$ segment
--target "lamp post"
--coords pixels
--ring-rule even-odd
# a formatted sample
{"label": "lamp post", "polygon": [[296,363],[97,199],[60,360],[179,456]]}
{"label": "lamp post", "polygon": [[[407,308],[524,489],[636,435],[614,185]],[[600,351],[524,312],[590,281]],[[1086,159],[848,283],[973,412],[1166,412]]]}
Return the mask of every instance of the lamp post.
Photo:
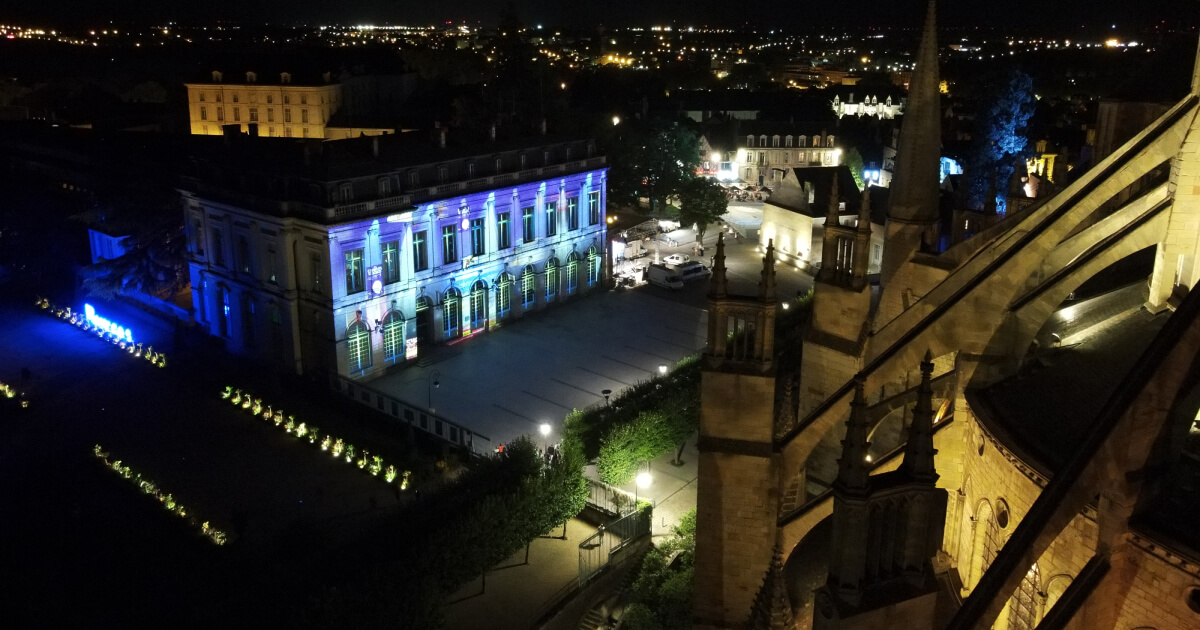
{"label": "lamp post", "polygon": [[432,390],[440,387],[440,371],[434,370],[431,374],[427,376],[427,407],[431,413],[435,413],[435,410],[432,405]]}
{"label": "lamp post", "polygon": [[613,390],[609,389],[603,389],[601,393],[604,397],[606,406],[610,405],[610,396]]}
{"label": "lamp post", "polygon": [[539,432],[543,439],[543,453],[546,453],[547,449],[547,439],[552,429],[551,425],[548,423],[542,423],[539,427]]}
{"label": "lamp post", "polygon": [[[644,489],[649,487],[652,482],[652,477],[649,470],[638,473],[635,479],[635,512],[638,508],[638,489]],[[647,468],[649,468],[649,462],[647,462]]]}

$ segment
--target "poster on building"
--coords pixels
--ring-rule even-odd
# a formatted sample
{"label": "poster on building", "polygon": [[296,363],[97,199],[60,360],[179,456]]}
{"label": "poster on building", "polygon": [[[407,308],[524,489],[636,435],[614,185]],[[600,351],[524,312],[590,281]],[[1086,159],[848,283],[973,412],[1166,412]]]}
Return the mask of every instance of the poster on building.
{"label": "poster on building", "polygon": [[405,360],[411,360],[416,358],[418,353],[418,339],[414,337],[405,340]]}
{"label": "poster on building", "polygon": [[366,276],[368,291],[371,298],[377,297],[383,294],[382,265],[376,265],[367,268],[367,272]]}

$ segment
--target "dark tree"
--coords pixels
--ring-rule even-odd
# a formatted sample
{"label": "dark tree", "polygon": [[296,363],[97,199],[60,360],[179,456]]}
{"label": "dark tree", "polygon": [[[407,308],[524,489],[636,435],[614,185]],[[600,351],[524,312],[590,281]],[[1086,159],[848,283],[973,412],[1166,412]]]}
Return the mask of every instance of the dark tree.
{"label": "dark tree", "polygon": [[714,181],[706,178],[697,177],[685,184],[680,194],[680,220],[683,225],[696,224],[697,228],[697,240],[702,241],[708,225],[718,220],[726,213],[728,200],[722,187]]}
{"label": "dark tree", "polygon": [[84,269],[83,287],[91,294],[109,298],[122,294],[138,292],[169,300],[187,288],[189,283],[186,261],[186,241],[176,196],[166,191],[147,191],[105,203],[80,218],[91,223],[101,223],[107,227],[127,230],[129,234],[121,243],[127,253],[113,260],[103,260]]}
{"label": "dark tree", "polygon": [[1033,83],[1029,75],[1015,69],[1009,71],[998,80],[990,83],[993,88],[984,93],[978,127],[974,135],[964,168],[967,204],[971,208],[979,210],[987,206],[987,196],[995,195],[997,212],[1003,213],[1005,209],[1005,196],[1018,159],[1025,155],[1028,142],[1024,135],[1027,124],[1034,111]]}
{"label": "dark tree", "polygon": [[668,199],[681,193],[685,184],[693,179],[700,162],[698,137],[691,129],[677,122],[658,121],[645,125],[630,121],[621,123],[615,136],[609,146],[609,194],[616,200],[636,205],[641,198],[649,199],[651,210],[662,210]]}

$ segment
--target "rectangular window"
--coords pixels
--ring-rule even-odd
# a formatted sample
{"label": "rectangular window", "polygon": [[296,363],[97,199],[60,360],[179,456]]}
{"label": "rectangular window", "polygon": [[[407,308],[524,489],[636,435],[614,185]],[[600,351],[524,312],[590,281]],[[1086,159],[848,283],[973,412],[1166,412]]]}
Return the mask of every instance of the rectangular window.
{"label": "rectangular window", "polygon": [[217,119],[220,123],[220,121],[224,121],[224,112],[223,107],[217,107]]}
{"label": "rectangular window", "polygon": [[249,122],[258,122],[259,119],[258,114],[258,108],[249,108]]}
{"label": "rectangular window", "polygon": [[268,104],[272,104],[273,102],[273,95],[267,95],[266,98],[266,103]]}
{"label": "rectangular window", "polygon": [[200,114],[200,119],[203,120],[207,120],[207,111],[205,106],[200,106],[199,110]]}
{"label": "rectangular window", "polygon": [[339,186],[339,199],[342,203],[353,201],[353,189],[351,183],[341,183]]}
{"label": "rectangular window", "polygon": [[597,225],[600,221],[600,195],[599,191],[592,191],[588,193],[588,199],[589,225]]}
{"label": "rectangular window", "polygon": [[291,112],[290,108],[284,108],[284,123],[291,123],[292,121]]}
{"label": "rectangular window", "polygon": [[274,113],[274,109],[270,107],[267,111],[267,121],[270,122],[274,122],[275,120]]}
{"label": "rectangular window", "polygon": [[495,174],[500,174],[502,171],[502,158],[496,157],[494,163],[494,168]]}
{"label": "rectangular window", "polygon": [[400,278],[399,257],[399,240],[393,240],[382,243],[382,250],[383,282],[387,284],[398,282]]}
{"label": "rectangular window", "polygon": [[532,243],[535,239],[534,214],[534,208],[531,206],[522,208],[523,234],[523,243]]}
{"label": "rectangular window", "polygon": [[310,257],[311,290],[316,293],[322,292],[323,278],[323,274],[321,268],[321,259],[319,253],[313,252]]}
{"label": "rectangular window", "polygon": [[240,122],[240,107],[234,107],[233,110],[234,121],[236,122]]}
{"label": "rectangular window", "polygon": [[414,187],[418,186],[419,182],[419,173],[416,171],[410,171],[408,174],[409,187]]}
{"label": "rectangular window", "polygon": [[309,120],[308,114],[308,110],[304,108],[301,112],[301,123],[304,124],[308,124]]}
{"label": "rectangular window", "polygon": [[206,99],[205,94],[201,92],[200,94],[199,92],[199,100],[200,102],[204,102]]}
{"label": "rectangular window", "polygon": [[301,98],[301,102],[302,106],[307,104],[307,95],[302,94],[300,98]]}
{"label": "rectangular window", "polygon": [[363,291],[365,287],[363,264],[363,249],[348,250],[344,255],[345,259],[346,291],[348,295]]}
{"label": "rectangular window", "polygon": [[418,272],[428,270],[428,256],[426,244],[427,236],[427,231],[419,231],[414,234],[412,243],[413,245],[413,258],[414,270]]}
{"label": "rectangular window", "polygon": [[238,249],[237,253],[238,257],[237,263],[240,270],[244,273],[250,273],[250,258],[248,242],[245,237],[239,236],[237,245]]}
{"label": "rectangular window", "polygon": [[568,230],[575,230],[579,228],[578,201],[578,197],[571,197],[567,199],[567,208]]}
{"label": "rectangular window", "polygon": [[480,218],[471,220],[470,224],[471,240],[471,252],[472,256],[481,256],[486,253],[484,223],[484,219]]}
{"label": "rectangular window", "polygon": [[476,170],[474,163],[468,163],[467,167],[468,177],[470,178],[474,178]]}
{"label": "rectangular window", "polygon": [[442,227],[442,240],[443,264],[449,264],[457,261],[457,237],[456,230],[454,225],[447,225]]}
{"label": "rectangular window", "polygon": [[213,261],[215,265],[225,267],[225,261],[223,243],[223,236],[219,229],[213,228],[211,232],[212,239]]}
{"label": "rectangular window", "polygon": [[391,195],[391,179],[386,177],[378,180],[378,193],[380,197],[385,197]]}
{"label": "rectangular window", "polygon": [[510,230],[510,213],[502,213],[497,215],[497,249],[502,250],[511,247]]}
{"label": "rectangular window", "polygon": [[438,171],[439,183],[445,183],[448,179],[448,168],[444,165],[438,167]]}
{"label": "rectangular window", "polygon": [[232,96],[232,102],[237,103],[239,102],[239,96],[237,93],[233,93]]}
{"label": "rectangular window", "polygon": [[546,236],[549,237],[555,236],[557,232],[557,206],[555,201],[545,202],[544,207],[546,218]]}
{"label": "rectangular window", "polygon": [[269,282],[275,284],[279,283],[277,275],[278,270],[276,246],[272,243],[267,245],[266,250],[266,275]]}
{"label": "rectangular window", "polygon": [[290,95],[285,94],[284,96],[283,94],[283,103],[286,104],[290,104]]}

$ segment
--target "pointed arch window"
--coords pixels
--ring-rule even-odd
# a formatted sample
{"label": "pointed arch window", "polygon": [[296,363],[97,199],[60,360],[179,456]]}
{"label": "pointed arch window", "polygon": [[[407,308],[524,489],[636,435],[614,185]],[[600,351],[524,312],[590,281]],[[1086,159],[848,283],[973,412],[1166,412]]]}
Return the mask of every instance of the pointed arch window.
{"label": "pointed arch window", "polygon": [[346,339],[347,343],[347,370],[352,373],[364,371],[372,365],[372,361],[369,329],[361,320],[357,320],[348,327]]}
{"label": "pointed arch window", "polygon": [[1009,630],[1034,630],[1038,624],[1042,606],[1042,601],[1040,571],[1036,562],[1027,572],[1009,602],[1009,609],[1008,626]]}
{"label": "pointed arch window", "polygon": [[393,362],[404,358],[405,335],[406,321],[403,315],[399,311],[390,310],[384,318],[382,325],[384,356],[385,360]]}

